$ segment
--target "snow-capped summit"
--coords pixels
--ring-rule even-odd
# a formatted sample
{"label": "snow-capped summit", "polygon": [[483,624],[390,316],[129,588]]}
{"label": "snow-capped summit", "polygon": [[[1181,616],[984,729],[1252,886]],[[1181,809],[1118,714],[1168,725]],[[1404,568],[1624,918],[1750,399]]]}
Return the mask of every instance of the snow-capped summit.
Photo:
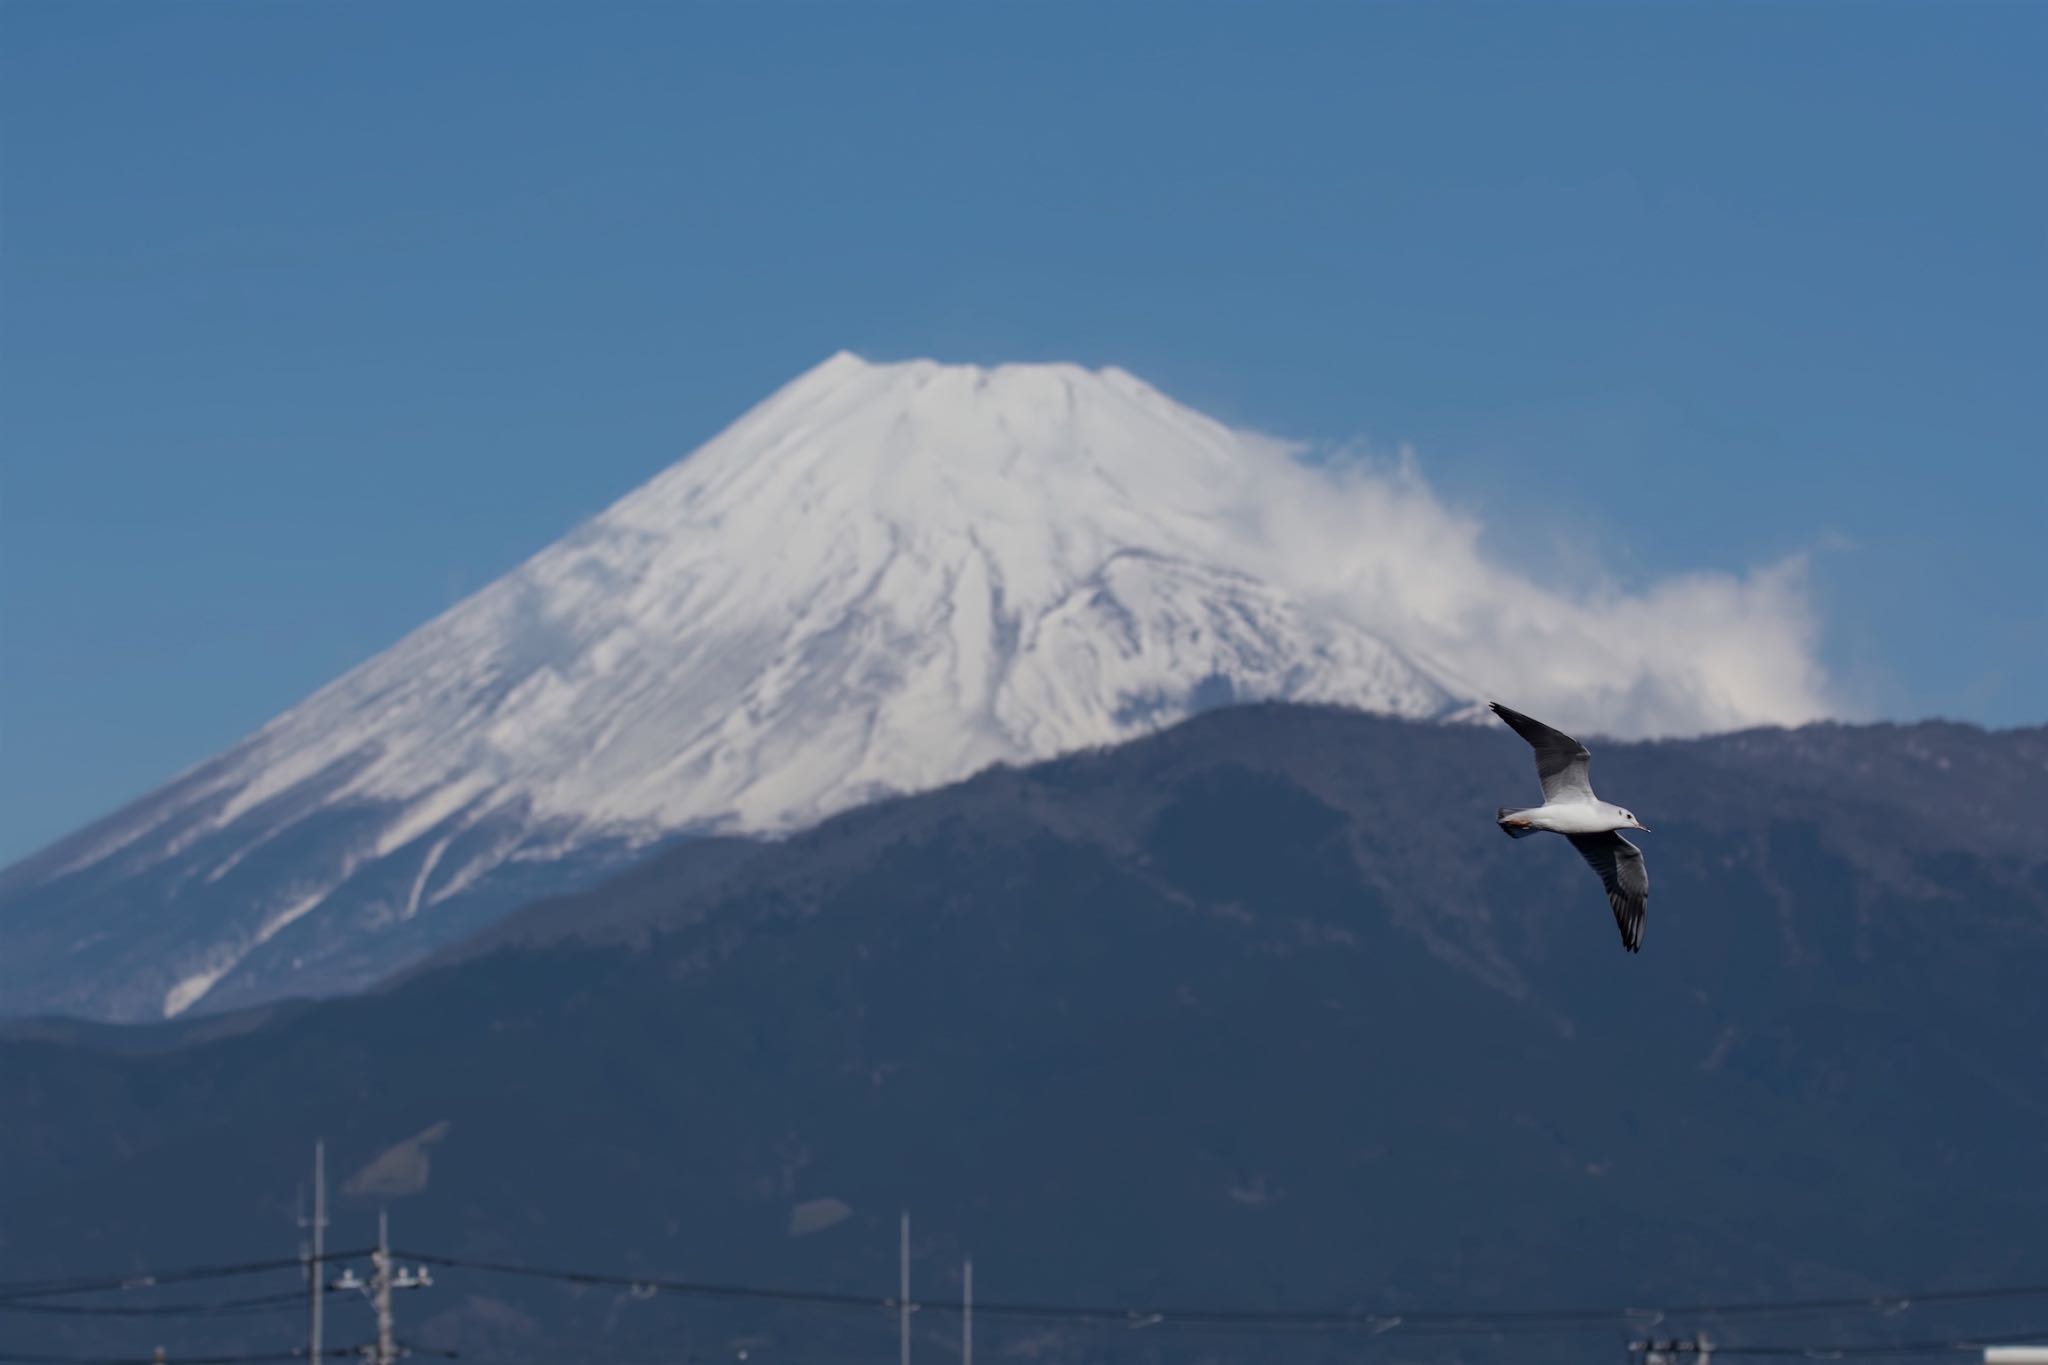
{"label": "snow-capped summit", "polygon": [[939,786],[988,766],[1114,741],[1230,698],[1310,698],[1410,716],[1441,715],[1461,700],[1443,679],[1347,617],[1289,568],[1280,530],[1261,518],[1277,483],[1305,476],[1285,445],[1222,427],[1121,371],[1047,365],[872,364],[842,352],[778,391],[706,445],[529,561],[157,793],[9,871],[0,882],[0,1008],[143,1017],[365,983],[541,889],[575,883],[649,842],[685,831],[777,832],[884,794]]}
{"label": "snow-capped summit", "polygon": [[[947,783],[987,765],[1111,741],[1185,712],[1192,693],[1316,698],[1417,716],[1442,710],[1449,695],[1385,644],[1306,606],[1290,585],[1273,581],[1243,523],[1263,480],[1289,472],[1284,448],[1219,427],[1124,374],[1055,366],[870,365],[843,353],[795,381],[707,445],[502,579],[264,728],[219,786],[233,793],[209,819],[219,824],[339,763],[354,770],[334,795],[406,803],[389,839],[407,842],[452,814],[524,804],[533,819],[646,837],[688,828],[774,832],[878,795]],[[419,888],[427,904],[449,891],[437,882]]]}

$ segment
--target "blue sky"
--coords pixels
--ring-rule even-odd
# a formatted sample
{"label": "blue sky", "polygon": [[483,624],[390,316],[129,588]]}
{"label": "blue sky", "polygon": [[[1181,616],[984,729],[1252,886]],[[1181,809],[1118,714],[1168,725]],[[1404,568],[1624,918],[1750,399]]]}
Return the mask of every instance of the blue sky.
{"label": "blue sky", "polygon": [[2048,320],[2047,8],[2010,5],[1601,6],[686,4],[6,3],[0,30],[0,861],[26,852],[233,740],[601,508],[827,353],[1118,363],[1222,419],[1304,439],[1412,445],[1437,491],[1483,518],[1505,556],[1556,557],[1514,512],[1534,481],[1543,526],[1582,525],[1621,580],[1813,552],[1825,656],[1852,711],[2012,724],[2048,721],[2048,482],[2042,441]]}

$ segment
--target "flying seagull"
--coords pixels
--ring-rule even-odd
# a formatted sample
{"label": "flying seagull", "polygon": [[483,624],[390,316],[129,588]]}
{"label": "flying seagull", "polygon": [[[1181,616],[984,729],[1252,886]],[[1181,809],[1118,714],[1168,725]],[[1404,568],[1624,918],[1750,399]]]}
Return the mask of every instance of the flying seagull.
{"label": "flying seagull", "polygon": [[1575,739],[1551,727],[1497,703],[1490,703],[1491,709],[1533,747],[1545,803],[1536,808],[1499,808],[1496,821],[1511,838],[1521,838],[1542,831],[1562,833],[1601,877],[1627,952],[1639,951],[1647,905],[1648,879],[1642,852],[1618,832],[1623,829],[1646,830],[1628,810],[1596,798],[1589,779],[1590,752]]}

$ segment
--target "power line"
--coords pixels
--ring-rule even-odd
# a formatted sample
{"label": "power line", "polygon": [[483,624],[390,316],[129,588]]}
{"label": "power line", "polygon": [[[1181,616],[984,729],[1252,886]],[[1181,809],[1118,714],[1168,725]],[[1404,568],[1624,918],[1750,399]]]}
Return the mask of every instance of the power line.
{"label": "power line", "polygon": [[[0,1284],[0,1303],[29,1299],[101,1292],[131,1291],[168,1285],[247,1276],[285,1269],[301,1271],[304,1264],[300,1257],[200,1266],[157,1272],[143,1272],[87,1278],[22,1281]],[[342,1253],[328,1253],[330,1259],[367,1255],[366,1249]]]}
{"label": "power line", "polygon": [[280,1353],[259,1353],[201,1356],[184,1356],[156,1355],[133,1357],[88,1357],[0,1353],[0,1361],[10,1365],[259,1365],[263,1363],[302,1361],[304,1353],[295,1351]]}
{"label": "power line", "polygon": [[[2048,1297],[2048,1283],[1795,1300],[1748,1300],[1670,1305],[1622,1305],[1574,1308],[1265,1310],[1202,1308],[1126,1308],[1046,1302],[976,1302],[973,1311],[981,1316],[1112,1325],[1224,1325],[1389,1330],[1399,1327],[1504,1328],[1563,1326],[1636,1325],[1663,1317],[1729,1318],[1860,1312],[1898,1313],[1912,1307]],[[487,1261],[408,1251],[406,1257],[429,1265],[588,1286],[605,1286],[694,1297],[866,1310],[902,1308],[897,1299],[864,1295],[635,1276]],[[919,1305],[920,1311],[958,1314],[964,1306],[943,1301]]]}
{"label": "power line", "polygon": [[[1119,1307],[1056,1302],[976,1301],[973,1312],[985,1316],[1128,1325],[1134,1321],[1319,1327],[1508,1326],[1527,1324],[1635,1324],[1662,1317],[1733,1318],[1857,1312],[1897,1313],[1916,1307],[2048,1297],[2048,1282],[1816,1298],[1540,1308],[1419,1308],[1274,1310],[1173,1307]],[[643,1276],[467,1258],[405,1250],[386,1254],[432,1266],[590,1286],[615,1287],[696,1297],[848,1309],[898,1309],[898,1299],[872,1295]],[[155,1272],[0,1283],[0,1309],[35,1311],[57,1305],[33,1305],[30,1300],[104,1292],[126,1292],[306,1267],[299,1257],[185,1267]],[[143,1312],[172,1314],[264,1306],[299,1296],[284,1294],[207,1304],[166,1305]],[[922,1312],[961,1313],[965,1305],[938,1300],[918,1307]],[[325,1253],[329,1262],[372,1256],[377,1248]],[[114,1305],[80,1305],[86,1311],[112,1310]]]}
{"label": "power line", "polygon": [[0,1300],[0,1312],[87,1317],[192,1317],[223,1316],[303,1303],[304,1296],[299,1290],[280,1293],[206,1302],[156,1305],[45,1303],[27,1299],[15,1300]]}
{"label": "power line", "polygon": [[[1262,1310],[1221,1308],[1129,1308],[1054,1302],[975,1301],[971,1311],[988,1318],[1141,1329],[1290,1333],[1349,1332],[1414,1335],[1507,1335],[1620,1325],[1637,1327],[1676,1316],[1715,1320],[1874,1312],[1892,1315],[1915,1307],[1946,1306],[2048,1297],[2048,1284],[2037,1283],[1887,1294],[1780,1300],[1739,1300],[1671,1305],[1620,1305],[1559,1308]],[[125,1292],[307,1267],[302,1259],[290,1258],[188,1267],[152,1273],[0,1284],[0,1310],[84,1317],[197,1318],[261,1311],[301,1300],[297,1292],[198,1303],[154,1305],[42,1303],[35,1300],[91,1293]],[[575,1285],[623,1288],[634,1292],[831,1309],[903,1312],[907,1298],[616,1274],[413,1252],[395,1253],[379,1248],[387,1261],[399,1255],[426,1265]],[[1932,1354],[2041,1336],[2036,1333],[1918,1343],[1873,1343],[1866,1346],[1712,1345],[1710,1351],[1731,1356],[1828,1356],[1832,1354]],[[922,1312],[965,1314],[966,1304],[940,1301],[915,1306]],[[287,1355],[251,1357],[251,1361],[309,1358],[304,1347]],[[358,1251],[327,1254],[329,1262],[367,1254]],[[28,1361],[0,1354],[0,1365],[33,1365]],[[321,1357],[350,1355],[345,1351],[321,1351]],[[97,1360],[68,1365],[117,1365]]]}
{"label": "power line", "polygon": [[[104,1357],[0,1353],[0,1365],[279,1365],[283,1362],[304,1362],[307,1358],[307,1352],[303,1348],[282,1352],[194,1356],[154,1353],[148,1356]],[[458,1352],[434,1348],[403,1346],[398,1349],[401,1355],[453,1360],[461,1358]],[[322,1357],[328,1359],[356,1359],[366,1357],[374,1348],[366,1345],[322,1350]]]}

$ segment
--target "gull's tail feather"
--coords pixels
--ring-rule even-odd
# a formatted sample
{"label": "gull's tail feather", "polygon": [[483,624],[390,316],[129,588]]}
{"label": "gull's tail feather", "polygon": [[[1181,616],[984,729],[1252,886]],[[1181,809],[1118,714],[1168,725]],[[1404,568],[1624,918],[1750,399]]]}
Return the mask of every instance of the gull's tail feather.
{"label": "gull's tail feather", "polygon": [[1512,838],[1526,837],[1537,832],[1523,817],[1525,811],[1501,806],[1497,813],[1497,824]]}

